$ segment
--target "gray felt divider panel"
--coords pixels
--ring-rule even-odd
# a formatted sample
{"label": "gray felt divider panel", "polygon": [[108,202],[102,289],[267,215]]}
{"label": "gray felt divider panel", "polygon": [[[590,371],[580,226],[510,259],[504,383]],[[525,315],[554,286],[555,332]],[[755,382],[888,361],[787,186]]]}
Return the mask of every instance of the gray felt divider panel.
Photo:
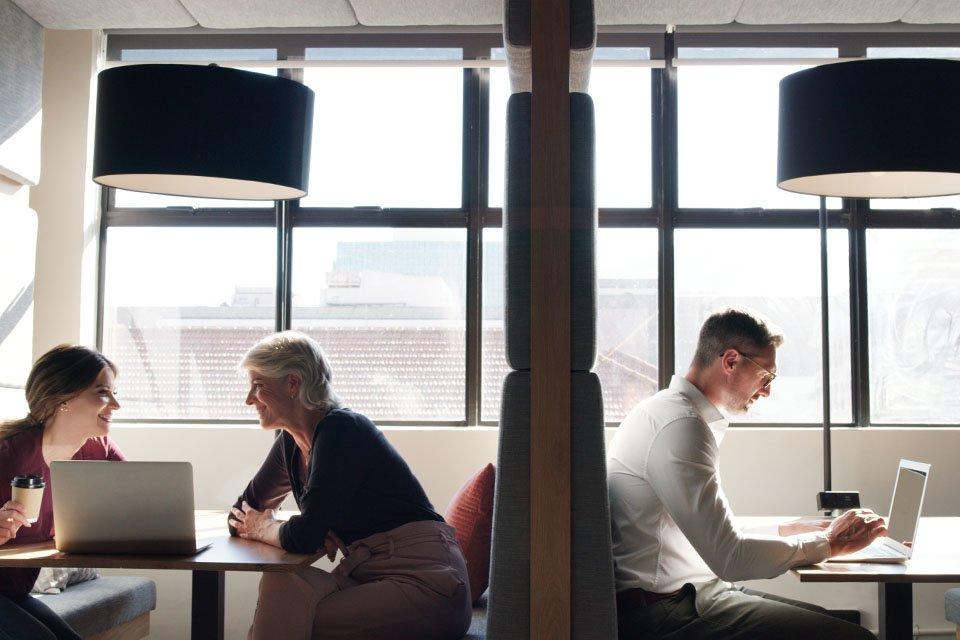
{"label": "gray felt divider panel", "polygon": [[[608,499],[607,495],[602,397],[598,376],[590,372],[571,373],[572,527],[572,639],[577,640],[609,640],[617,636],[615,598]],[[489,640],[521,640],[529,637],[530,489],[530,372],[511,372],[504,381],[495,500],[487,632]]]}
{"label": "gray felt divider panel", "polygon": [[[504,221],[505,332],[506,356],[512,370],[530,369],[530,144],[530,116],[531,94],[523,93],[510,96],[507,107],[507,125]],[[593,101],[589,95],[573,93],[571,99],[571,326],[571,370],[591,370],[596,357],[596,323],[597,303],[595,253],[597,214],[595,198],[594,119]]]}
{"label": "gray felt divider panel", "polygon": [[[503,7],[504,41],[511,92],[527,92],[531,90],[531,0],[504,0]],[[587,92],[589,77],[596,45],[596,19],[593,0],[570,0],[571,19],[570,30],[569,86],[571,92]]]}
{"label": "gray felt divider panel", "polygon": [[43,57],[43,28],[10,0],[0,0],[0,144],[19,130],[39,112],[41,105],[41,96]]}

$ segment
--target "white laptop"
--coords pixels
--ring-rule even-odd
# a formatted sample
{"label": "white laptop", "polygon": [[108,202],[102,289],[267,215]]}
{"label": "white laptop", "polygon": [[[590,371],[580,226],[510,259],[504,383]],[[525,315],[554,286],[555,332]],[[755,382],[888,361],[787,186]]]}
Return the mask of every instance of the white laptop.
{"label": "white laptop", "polygon": [[196,541],[192,466],[186,462],[54,461],[51,465],[56,547],[59,551],[77,553],[193,555],[210,544],[198,545]]}
{"label": "white laptop", "polygon": [[926,486],[931,466],[927,464],[905,460],[901,460],[898,467],[891,506],[887,522],[888,535],[877,539],[872,544],[854,553],[830,558],[829,562],[859,562],[892,563],[904,562],[910,558],[913,548],[902,543],[914,541],[919,523]]}

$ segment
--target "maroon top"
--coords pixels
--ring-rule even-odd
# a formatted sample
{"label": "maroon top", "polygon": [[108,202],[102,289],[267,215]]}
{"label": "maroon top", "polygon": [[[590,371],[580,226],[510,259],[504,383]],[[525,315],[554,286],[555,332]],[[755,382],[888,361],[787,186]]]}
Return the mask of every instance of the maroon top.
{"label": "maroon top", "polygon": [[[53,512],[50,470],[42,455],[43,428],[33,428],[0,442],[0,507],[11,499],[12,490],[10,482],[15,475],[41,475],[46,483],[38,521],[29,528],[21,527],[13,540],[7,541],[7,545],[41,542],[52,539],[54,532]],[[0,573],[0,594],[17,597],[29,594],[39,572],[39,568],[1,568]],[[108,436],[89,438],[71,459],[76,460],[105,460],[122,461],[126,459],[117,446]]]}

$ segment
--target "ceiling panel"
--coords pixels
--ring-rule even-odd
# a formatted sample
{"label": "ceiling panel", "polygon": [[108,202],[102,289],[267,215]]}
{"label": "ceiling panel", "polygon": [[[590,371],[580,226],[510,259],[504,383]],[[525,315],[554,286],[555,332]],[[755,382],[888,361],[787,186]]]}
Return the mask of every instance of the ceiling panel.
{"label": "ceiling panel", "polygon": [[955,0],[919,0],[904,15],[901,19],[904,23],[921,24],[951,24],[960,23],[960,3]]}
{"label": "ceiling panel", "polygon": [[183,5],[202,27],[221,29],[352,26],[357,22],[352,8],[348,0],[302,0],[279,2],[268,0],[181,0]]}
{"label": "ceiling panel", "polygon": [[696,25],[727,24],[733,21],[743,0],[596,0],[597,24],[608,25],[653,25],[657,24]]}
{"label": "ceiling panel", "polygon": [[13,0],[17,5],[45,28],[54,29],[98,29],[121,28],[178,28],[195,26],[196,22],[178,0]]}
{"label": "ceiling panel", "polygon": [[416,26],[439,25],[485,25],[502,24],[503,0],[351,0],[359,23],[368,26]]}
{"label": "ceiling panel", "polygon": [[917,0],[872,0],[868,2],[861,0],[745,0],[736,18],[739,23],[762,25],[774,24],[863,23],[871,24],[897,22]]}

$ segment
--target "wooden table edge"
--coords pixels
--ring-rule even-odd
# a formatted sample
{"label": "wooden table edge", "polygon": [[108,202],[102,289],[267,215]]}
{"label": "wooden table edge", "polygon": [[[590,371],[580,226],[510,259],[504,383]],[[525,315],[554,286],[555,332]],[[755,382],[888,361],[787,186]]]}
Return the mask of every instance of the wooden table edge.
{"label": "wooden table edge", "polygon": [[796,576],[800,582],[807,583],[913,583],[917,584],[928,583],[953,583],[960,582],[960,574],[928,574],[892,573],[888,574],[867,572],[849,573],[835,573],[823,570],[816,565],[792,568],[790,573]]}

